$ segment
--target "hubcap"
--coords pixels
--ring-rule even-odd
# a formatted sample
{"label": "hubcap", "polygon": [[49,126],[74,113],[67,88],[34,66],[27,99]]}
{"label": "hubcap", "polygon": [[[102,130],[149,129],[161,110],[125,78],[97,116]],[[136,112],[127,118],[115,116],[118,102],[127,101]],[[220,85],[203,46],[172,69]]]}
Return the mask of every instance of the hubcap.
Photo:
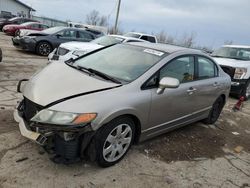
{"label": "hubcap", "polygon": [[39,48],[39,50],[40,54],[44,55],[48,55],[50,52],[50,46],[47,44],[41,44]]}
{"label": "hubcap", "polygon": [[105,160],[109,162],[113,162],[121,158],[125,153],[127,151],[132,139],[132,131],[131,127],[127,124],[121,124],[114,128],[107,137],[103,147],[103,156]]}

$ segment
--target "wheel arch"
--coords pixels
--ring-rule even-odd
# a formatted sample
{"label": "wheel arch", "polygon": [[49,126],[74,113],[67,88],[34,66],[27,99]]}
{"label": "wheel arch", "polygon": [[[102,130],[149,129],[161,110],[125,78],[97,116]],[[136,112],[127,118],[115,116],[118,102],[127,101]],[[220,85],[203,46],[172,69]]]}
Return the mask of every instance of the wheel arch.
{"label": "wheel arch", "polygon": [[135,135],[133,144],[137,144],[139,142],[141,133],[141,124],[142,124],[140,119],[138,115],[134,113],[127,113],[129,112],[125,113],[119,112],[120,113],[116,112],[118,113],[113,114],[110,116],[104,119],[106,120],[102,122],[104,123],[100,123],[97,129],[98,129],[106,125],[110,122],[116,119],[124,117],[128,117],[132,119],[135,124]]}

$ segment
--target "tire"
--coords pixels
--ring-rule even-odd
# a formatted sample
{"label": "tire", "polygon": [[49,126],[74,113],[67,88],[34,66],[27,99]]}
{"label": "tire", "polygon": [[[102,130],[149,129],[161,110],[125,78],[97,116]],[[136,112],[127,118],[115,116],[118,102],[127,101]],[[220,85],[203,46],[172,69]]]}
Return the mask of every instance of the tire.
{"label": "tire", "polygon": [[44,42],[37,43],[39,44],[37,45],[36,50],[37,54],[41,55],[42,56],[48,56],[49,54],[50,52],[51,54],[52,48],[52,47],[49,43],[44,41]]}
{"label": "tire", "polygon": [[208,124],[214,124],[218,119],[220,115],[225,103],[223,97],[221,96],[218,98],[217,98],[212,107],[209,113],[209,115],[205,120],[204,118],[203,123]]}
{"label": "tire", "polygon": [[241,96],[244,96],[245,100],[248,100],[250,97],[250,79],[249,79],[244,87],[242,91]]}
{"label": "tire", "polygon": [[134,139],[135,129],[135,124],[133,120],[127,117],[121,117],[111,121],[111,122],[99,129],[97,133],[94,138],[95,149],[96,157],[96,161],[100,167],[108,167],[113,165],[119,162],[126,154],[130,148],[132,144]]}

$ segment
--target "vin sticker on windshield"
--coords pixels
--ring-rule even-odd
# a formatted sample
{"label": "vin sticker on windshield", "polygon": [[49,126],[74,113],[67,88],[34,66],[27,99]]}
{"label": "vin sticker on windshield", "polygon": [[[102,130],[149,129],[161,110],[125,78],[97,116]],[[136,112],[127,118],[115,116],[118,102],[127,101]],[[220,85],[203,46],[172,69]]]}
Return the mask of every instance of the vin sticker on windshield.
{"label": "vin sticker on windshield", "polygon": [[155,50],[151,49],[145,49],[144,52],[148,53],[159,56],[161,56],[165,53]]}

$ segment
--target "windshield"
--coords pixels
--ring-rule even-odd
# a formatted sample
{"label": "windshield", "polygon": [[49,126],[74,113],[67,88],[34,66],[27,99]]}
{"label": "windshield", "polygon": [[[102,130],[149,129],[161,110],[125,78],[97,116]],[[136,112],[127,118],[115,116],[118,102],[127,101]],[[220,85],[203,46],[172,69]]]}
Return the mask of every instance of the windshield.
{"label": "windshield", "polygon": [[128,34],[123,35],[127,37],[140,38],[141,35],[133,33],[126,33]]}
{"label": "windshield", "polygon": [[93,43],[98,44],[104,46],[108,46],[114,44],[120,43],[124,41],[124,39],[119,37],[113,36],[105,36],[98,38],[90,42]]}
{"label": "windshield", "polygon": [[212,53],[212,56],[216,57],[220,57],[236,59],[243,60],[250,60],[250,48],[241,48],[227,47],[223,47],[217,50]]}
{"label": "windshield", "polygon": [[148,70],[152,66],[158,62],[159,60],[163,58],[165,53],[155,50],[149,49],[142,47],[135,46],[123,44],[119,44],[114,46],[109,47],[92,54],[86,56],[82,58],[75,61],[74,65],[83,67],[93,69],[106,74],[114,78],[118,79],[122,81],[130,82],[134,80],[140,76]]}
{"label": "windshield", "polygon": [[62,30],[63,29],[65,28],[62,27],[51,27],[53,28],[46,29],[41,32],[48,34],[53,34],[58,32]]}

